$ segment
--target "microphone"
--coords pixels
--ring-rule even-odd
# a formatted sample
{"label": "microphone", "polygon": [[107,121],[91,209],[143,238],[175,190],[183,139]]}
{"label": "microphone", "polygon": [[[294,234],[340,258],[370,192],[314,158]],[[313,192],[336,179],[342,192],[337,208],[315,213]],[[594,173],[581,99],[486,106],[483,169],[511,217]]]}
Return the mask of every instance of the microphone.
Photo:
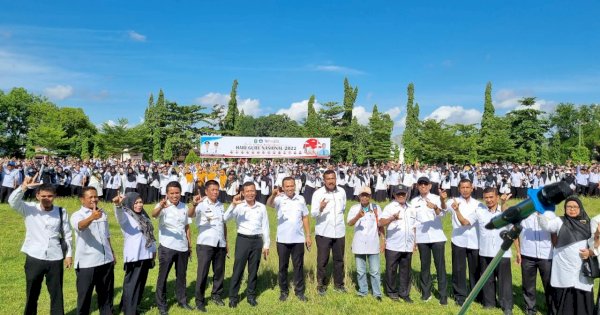
{"label": "microphone", "polygon": [[499,215],[493,218],[490,222],[485,225],[485,228],[490,229],[497,229],[505,226],[509,224],[514,224],[523,220],[536,211],[543,213],[548,210],[553,212],[555,209],[555,205],[563,201],[574,192],[573,191],[567,182],[561,181],[546,186],[540,189],[529,189],[527,193],[529,198],[516,205],[510,207]]}

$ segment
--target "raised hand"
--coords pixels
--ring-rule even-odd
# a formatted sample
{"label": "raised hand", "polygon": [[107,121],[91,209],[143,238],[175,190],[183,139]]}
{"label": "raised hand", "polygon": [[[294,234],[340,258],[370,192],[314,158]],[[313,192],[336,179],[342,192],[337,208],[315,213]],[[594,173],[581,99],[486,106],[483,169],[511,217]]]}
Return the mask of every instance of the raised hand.
{"label": "raised hand", "polygon": [[446,190],[440,188],[440,198],[444,201],[448,199],[448,195]]}
{"label": "raised hand", "polygon": [[120,206],[124,198],[124,196],[120,194],[119,194],[112,199],[113,204],[118,205],[116,206]]}
{"label": "raised hand", "polygon": [[237,205],[241,204],[243,200],[242,201],[241,194],[240,192],[239,194],[238,194],[233,197],[232,204]]}
{"label": "raised hand", "polygon": [[26,176],[21,186],[23,191],[33,188],[35,188],[41,185],[41,183],[35,183],[34,180],[35,177],[31,178],[33,177]]}
{"label": "raised hand", "polygon": [[161,209],[163,209],[167,207],[168,205],[167,201],[167,197],[165,195],[165,198],[161,200],[159,204]]}
{"label": "raised hand", "polygon": [[322,199],[320,203],[320,211],[322,212],[328,203],[329,201],[325,199]]}
{"label": "raised hand", "polygon": [[451,206],[454,211],[458,211],[459,207],[459,203],[457,201],[455,197],[453,200],[453,204],[452,202]]}

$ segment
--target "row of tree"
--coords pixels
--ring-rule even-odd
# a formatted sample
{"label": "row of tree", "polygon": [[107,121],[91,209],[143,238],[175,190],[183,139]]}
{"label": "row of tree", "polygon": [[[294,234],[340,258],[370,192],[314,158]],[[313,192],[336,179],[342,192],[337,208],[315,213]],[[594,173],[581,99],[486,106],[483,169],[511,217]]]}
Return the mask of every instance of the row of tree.
{"label": "row of tree", "polygon": [[431,119],[423,121],[419,119],[419,105],[414,103],[414,86],[411,82],[407,89],[408,98],[407,107],[406,127],[402,137],[407,162],[418,160],[431,163],[440,162],[474,163],[481,162],[508,161],[521,163],[526,162],[537,164],[552,162],[559,164],[569,160],[580,163],[586,163],[593,159],[598,160],[598,150],[600,146],[600,108],[597,104],[576,106],[570,103],[559,103],[553,113],[547,113],[535,107],[536,97],[525,97],[519,100],[520,106],[502,116],[496,115],[492,99],[492,84],[488,83],[485,90],[483,115],[480,125],[449,124]]}
{"label": "row of tree", "polygon": [[[352,161],[359,164],[378,161],[398,160],[400,148],[391,140],[394,123],[388,114],[380,112],[375,104],[367,125],[361,125],[352,113],[358,92],[346,79],[344,83],[343,102],[325,102],[316,111],[314,94],[308,100],[307,119],[297,122],[284,115],[273,114],[257,117],[247,115],[238,109],[237,100],[238,81],[234,80],[228,105],[214,104],[211,109],[198,105],[181,105],[166,99],[163,90],[159,91],[157,99],[151,94],[144,115],[144,122],[131,127],[126,119],[117,119],[116,123],[104,123],[96,128],[81,108],[59,107],[43,97],[29,93],[23,88],[15,88],[6,93],[0,90],[0,156],[32,156],[39,153],[60,156],[73,156],[81,158],[119,156],[125,148],[131,152],[143,152],[145,157],[157,161],[170,161],[188,155],[188,159],[195,160],[200,134],[215,134],[243,136],[296,137],[330,137],[332,159],[336,161]],[[493,161],[507,161],[541,163],[551,162],[562,163],[569,159],[584,163],[598,156],[597,150],[600,145],[600,105],[559,104],[554,112],[549,114],[535,108],[535,97],[520,99],[522,106],[502,116],[496,115],[491,95],[493,86],[488,82],[485,92],[483,117],[480,125],[452,124],[431,119],[423,120],[419,118],[419,104],[415,102],[413,83],[407,89],[406,123],[402,141],[406,161],[475,163]]]}

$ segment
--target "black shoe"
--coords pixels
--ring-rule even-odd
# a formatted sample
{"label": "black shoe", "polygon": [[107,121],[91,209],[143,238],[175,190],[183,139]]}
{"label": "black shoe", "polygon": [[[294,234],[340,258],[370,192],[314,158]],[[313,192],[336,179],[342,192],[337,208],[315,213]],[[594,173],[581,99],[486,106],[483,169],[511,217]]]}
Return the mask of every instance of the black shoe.
{"label": "black shoe", "polygon": [[286,292],[281,292],[279,299],[282,302],[286,301],[288,297],[288,293]]}
{"label": "black shoe", "polygon": [[421,299],[422,301],[427,302],[431,300],[432,298],[431,294],[430,296],[422,296]]}
{"label": "black shoe", "polygon": [[248,297],[247,300],[248,303],[253,307],[257,306],[258,304],[255,297]]}
{"label": "black shoe", "polygon": [[178,307],[179,307],[183,309],[189,310],[193,310],[195,308],[191,307],[188,303],[178,303]]}
{"label": "black shoe", "polygon": [[389,298],[393,301],[399,301],[399,297],[395,295],[388,295]]}
{"label": "black shoe", "polygon": [[218,306],[224,306],[225,304],[221,298],[220,296],[213,296],[211,299],[214,304]]}
{"label": "black shoe", "polygon": [[448,305],[447,297],[442,297],[444,298],[440,298],[440,305]]}
{"label": "black shoe", "polygon": [[201,312],[207,312],[206,308],[204,304],[205,303],[201,303],[196,305],[196,309]]}
{"label": "black shoe", "polygon": [[232,308],[236,308],[238,304],[238,301],[236,300],[230,299],[229,303],[229,307]]}
{"label": "black shoe", "polygon": [[343,286],[338,286],[340,287],[336,287],[335,286],[334,291],[341,293],[347,293],[347,289]]}
{"label": "black shoe", "polygon": [[159,312],[160,315],[168,315],[168,311],[166,310],[164,310],[160,309]]}
{"label": "black shoe", "polygon": [[377,296],[376,299],[378,302],[382,302],[382,297],[381,296]]}
{"label": "black shoe", "polygon": [[406,297],[402,297],[402,300],[406,302],[407,303],[413,303],[414,301],[408,296]]}
{"label": "black shoe", "polygon": [[324,288],[318,288],[318,293],[320,296],[324,296],[326,293],[326,289]]}
{"label": "black shoe", "polygon": [[303,294],[299,294],[301,295],[297,295],[298,300],[303,302],[307,302],[308,301],[307,297]]}
{"label": "black shoe", "polygon": [[457,306],[458,306],[462,307],[464,303],[464,301],[460,300],[456,300],[458,301],[455,301]]}

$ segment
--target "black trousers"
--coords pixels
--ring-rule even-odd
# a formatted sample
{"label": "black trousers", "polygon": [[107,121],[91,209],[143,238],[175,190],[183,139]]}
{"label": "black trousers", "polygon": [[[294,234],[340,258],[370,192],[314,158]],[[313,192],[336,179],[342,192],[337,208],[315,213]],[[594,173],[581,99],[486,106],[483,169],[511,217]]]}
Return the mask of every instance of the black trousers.
{"label": "black trousers", "polygon": [[46,276],[46,284],[50,297],[50,313],[54,315],[60,314],[64,314],[63,297],[63,260],[52,261],[44,260],[40,260],[27,255],[24,268],[26,279],[26,301],[24,315],[37,314],[38,299],[41,292],[42,282]]}
{"label": "black trousers", "polygon": [[156,288],[156,302],[159,310],[167,310],[168,306],[167,304],[166,291],[167,281],[168,275],[172,266],[175,265],[176,277],[176,294],[177,302],[181,304],[187,303],[186,290],[186,279],[187,267],[189,256],[189,251],[182,252],[159,245],[158,251],[159,257],[159,271]]}
{"label": "black trousers", "polygon": [[[500,306],[503,310],[508,311],[513,309],[512,280],[511,263],[510,258],[502,258],[494,272],[485,284],[483,288],[483,305],[489,307],[496,307],[496,284],[498,289],[498,298]],[[481,269],[484,270],[492,262],[493,257],[488,257],[480,256]]]}
{"label": "black trousers", "polygon": [[217,296],[220,298],[223,292],[223,288],[226,253],[226,248],[222,247],[215,247],[197,244],[196,249],[198,266],[197,267],[197,277],[195,293],[196,305],[204,305],[205,301],[205,293],[207,285],[209,269],[212,263],[213,275],[213,281],[212,296]]}
{"label": "black trousers", "polygon": [[71,196],[73,196],[78,197],[82,190],[82,186],[72,185],[71,186]]}
{"label": "black trousers", "polygon": [[[384,281],[387,295],[394,298],[399,297],[405,298],[409,297],[411,277],[411,266],[412,252],[399,252],[386,249],[385,251],[386,267]],[[399,282],[395,281],[398,279],[399,274]]]}
{"label": "black trousers", "polygon": [[262,251],[263,241],[261,235],[249,235],[237,234],[235,250],[235,257],[232,277],[231,280],[229,296],[230,296],[230,300],[238,301],[238,295],[245,267],[248,263],[247,297],[255,297],[256,295],[257,273],[259,268]]}
{"label": "black trousers", "polygon": [[304,253],[304,243],[297,243],[287,244],[277,242],[277,250],[279,258],[279,265],[278,280],[281,292],[289,293],[289,286],[287,276],[290,258],[291,255],[293,268],[294,290],[296,295],[303,295],[305,291],[304,268],[303,269]]}
{"label": "black trousers", "polygon": [[100,314],[112,314],[114,291],[114,265],[113,262],[99,266],[87,268],[77,268],[76,273],[77,277],[76,284],[78,294],[77,305],[77,314],[90,314],[91,299],[94,289],[96,290],[98,308]]}
{"label": "black trousers", "polygon": [[599,184],[597,183],[590,183],[592,182],[588,183],[588,196],[593,197],[595,197],[600,196]]}
{"label": "black trousers", "polygon": [[552,291],[553,289],[550,284],[551,274],[552,260],[548,259],[541,259],[525,256],[521,256],[522,285],[523,289],[523,295],[527,314],[528,313],[532,313],[537,311],[536,304],[536,276],[539,271],[541,281],[543,286],[546,299],[546,305],[549,312],[552,307]]}
{"label": "black trousers", "polygon": [[337,238],[330,238],[318,235],[316,235],[317,253],[317,284],[318,288],[323,288],[327,286],[326,268],[329,260],[330,251],[332,252],[333,260],[333,278],[335,287],[344,287],[344,261],[345,241],[345,237]]}
{"label": "black trousers", "polygon": [[[479,265],[479,251],[476,249],[470,249],[457,246],[452,243],[452,281],[454,297],[457,302],[464,302],[466,298],[479,279],[480,274]],[[468,263],[469,275],[469,287],[467,287],[466,271]]]}
{"label": "black trousers", "polygon": [[431,263],[431,256],[433,255],[437,276],[440,299],[447,298],[447,284],[445,260],[445,242],[436,242],[434,243],[427,243],[417,244],[420,255],[421,264],[420,283],[423,298],[428,298],[431,294],[432,288],[431,271],[430,273]]}
{"label": "black trousers", "polygon": [[144,203],[150,203],[150,200],[148,200],[148,186],[149,185],[145,184],[138,183],[136,186],[136,190],[140,195]]}
{"label": "black trousers", "polygon": [[152,266],[152,259],[147,259],[133,262],[129,262],[124,264],[125,275],[123,283],[123,292],[120,304],[121,305],[121,309],[125,315],[135,315],[139,314],[138,309],[140,303],[142,299],[149,271]]}
{"label": "black trousers", "polygon": [[553,310],[550,314],[567,314],[588,315],[592,315],[594,310],[593,290],[589,292],[577,289],[573,287],[567,288],[553,288],[553,301],[554,305]]}
{"label": "black trousers", "polygon": [[8,198],[14,189],[15,188],[2,186],[0,189],[0,202],[2,203],[6,203],[8,202]]}

